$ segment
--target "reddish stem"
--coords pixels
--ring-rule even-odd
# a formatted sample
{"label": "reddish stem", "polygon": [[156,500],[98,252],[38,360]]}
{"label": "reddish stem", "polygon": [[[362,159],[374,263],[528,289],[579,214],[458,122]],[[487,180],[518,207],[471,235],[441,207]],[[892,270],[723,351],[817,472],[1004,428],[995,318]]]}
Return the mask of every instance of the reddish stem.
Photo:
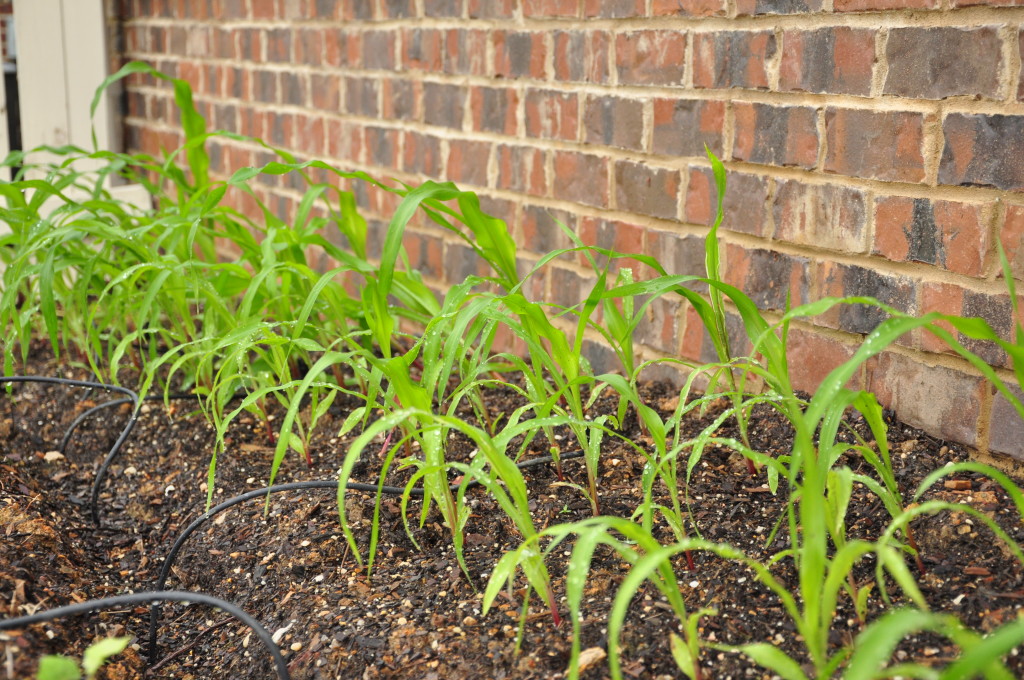
{"label": "reddish stem", "polygon": [[696,571],[696,567],[693,559],[691,551],[687,550],[684,552],[687,563],[687,569],[690,571]]}

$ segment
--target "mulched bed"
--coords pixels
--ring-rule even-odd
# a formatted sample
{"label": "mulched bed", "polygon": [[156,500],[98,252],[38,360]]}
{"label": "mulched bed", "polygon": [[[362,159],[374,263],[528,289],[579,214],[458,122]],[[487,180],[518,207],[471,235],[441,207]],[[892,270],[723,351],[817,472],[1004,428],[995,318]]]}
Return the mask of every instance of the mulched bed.
{"label": "mulched bed", "polygon": [[[534,599],[518,654],[515,645],[523,590],[499,597],[495,611],[481,615],[481,596],[488,574],[504,552],[518,545],[517,532],[482,489],[473,489],[466,552],[472,583],[462,575],[439,517],[432,515],[414,533],[420,552],[404,532],[398,498],[384,499],[380,543],[372,576],[358,568],[341,534],[333,490],[278,494],[271,498],[267,515],[261,498],[227,511],[195,533],[175,563],[168,587],[204,592],[235,602],[277,634],[294,678],[553,678],[565,672],[570,648],[570,626],[554,627],[544,604]],[[101,495],[102,529],[92,526],[85,503],[97,467],[129,415],[128,406],[89,420],[75,435],[65,458],[48,457],[75,416],[112,395],[29,383],[0,400],[0,615],[5,618],[94,598],[150,589],[175,536],[204,509],[213,431],[187,402],[148,402]],[[990,533],[962,516],[944,513],[915,521],[914,528],[928,573],[918,578],[925,595],[935,610],[955,612],[968,626],[985,632],[1016,617],[1024,600],[1024,571]],[[785,547],[784,531],[768,547],[764,544],[785,506],[784,495],[768,493],[764,477],[750,478],[740,457],[709,449],[695,471],[690,490],[695,521],[705,539],[726,542],[761,560]],[[742,565],[695,553],[696,571],[688,572],[680,558],[679,575],[690,608],[715,607],[719,615],[703,619],[701,638],[724,644],[767,640],[798,656],[801,645],[777,598]],[[165,605],[154,679],[273,677],[269,655],[243,625],[221,613],[201,606]],[[40,654],[80,655],[87,643],[110,634],[137,635],[136,644],[106,666],[99,677],[122,679],[143,677],[148,608],[136,607],[57,621],[0,636],[0,679],[32,677]],[[627,678],[683,678],[670,658],[668,631],[678,629],[672,612],[653,587],[644,587],[633,601],[622,643]],[[274,451],[260,422],[243,416],[231,431],[228,451],[218,459],[215,502],[265,485]],[[948,461],[967,459],[965,450],[893,421],[889,428],[899,482],[907,496],[927,473]],[[606,615],[627,567],[612,552],[596,553],[583,606],[583,648],[607,648]],[[600,487],[602,513],[629,516],[637,505],[644,460],[627,447],[607,438]],[[1020,517],[1001,489],[981,476],[965,474],[925,496],[968,503],[994,517],[1016,541],[1024,541]],[[347,444],[332,437],[353,404],[335,403],[314,444],[312,469],[297,454],[287,458],[276,482],[334,478]],[[590,506],[577,492],[558,484],[550,465],[527,470],[536,526],[587,518]],[[889,522],[881,502],[858,489],[849,518],[849,536],[872,538]],[[704,650],[708,678],[768,678],[772,675],[738,654]],[[758,411],[750,431],[754,448],[776,454],[788,451],[788,427],[770,412]],[[942,637],[921,635],[903,641],[896,656],[943,666],[957,651]],[[362,546],[367,545],[374,501],[370,494],[350,492],[347,510]],[[37,347],[27,374],[87,378]],[[844,644],[861,630],[847,598],[842,598],[832,641]],[[670,413],[675,392],[664,384],[647,385],[649,403]],[[375,482],[381,460],[373,448],[357,467],[354,480]],[[548,564],[560,598],[568,546],[559,547]],[[509,411],[518,403],[511,390],[488,394],[491,412]],[[564,462],[572,482],[586,482],[581,461]],[[608,677],[605,661],[595,661],[582,673],[585,678]],[[471,446],[455,437],[450,444],[452,458],[468,457]],[[772,571],[795,587],[793,569],[784,561]],[[633,417],[622,432],[636,442],[644,439]],[[695,433],[714,418],[714,409],[687,425]],[[871,563],[856,574],[861,583],[875,578]],[[418,528],[419,502],[409,504],[411,525]],[[871,618],[882,612],[880,597],[872,593]],[[1024,677],[1024,660],[1014,655],[1009,664]],[[601,399],[597,409],[614,409],[614,401]],[[390,483],[402,484],[402,473],[394,473]]]}

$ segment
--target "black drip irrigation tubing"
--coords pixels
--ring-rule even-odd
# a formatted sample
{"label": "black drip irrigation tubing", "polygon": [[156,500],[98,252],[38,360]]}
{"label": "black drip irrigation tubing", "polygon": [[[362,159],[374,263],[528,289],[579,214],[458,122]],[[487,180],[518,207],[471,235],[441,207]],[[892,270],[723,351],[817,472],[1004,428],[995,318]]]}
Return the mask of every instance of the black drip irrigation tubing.
{"label": "black drip irrigation tubing", "polygon": [[277,645],[268,631],[256,620],[239,607],[229,602],[206,594],[181,591],[153,591],[104,598],[53,609],[27,616],[12,619],[0,620],[0,630],[23,628],[28,625],[65,617],[88,613],[99,609],[155,601],[169,601],[205,604],[222,610],[235,617],[255,632],[272,655],[279,680],[290,680],[288,669]]}
{"label": "black drip irrigation tubing", "polygon": [[[310,481],[281,484],[250,491],[231,498],[208,510],[191,522],[179,535],[163,562],[156,586],[158,592],[164,588],[174,562],[185,542],[200,526],[218,514],[238,504],[255,498],[293,490],[332,489],[337,491],[339,484],[338,480],[314,480]],[[157,647],[157,629],[162,609],[157,601],[151,605],[148,656],[150,665],[156,661]],[[376,492],[389,495],[401,495],[407,492],[404,487],[386,486],[348,481],[345,485],[346,490]],[[552,463],[552,458],[535,458],[515,464],[521,469]],[[452,492],[457,492],[461,486],[468,488],[480,485],[479,481],[471,480],[463,484],[453,484],[449,487]],[[560,456],[561,460],[578,458],[584,455],[582,451],[565,452]],[[410,496],[421,497],[425,494],[420,487],[408,490]]]}
{"label": "black drip irrigation tubing", "polygon": [[[117,399],[85,412],[88,414],[116,403],[132,403],[134,407],[127,423],[103,461],[98,471],[90,492],[89,507],[91,517],[97,528],[101,525],[98,506],[99,492],[109,467],[137,422],[139,397],[134,391],[120,386],[96,382],[43,376],[0,376],[0,384],[30,382],[45,383],[105,390],[127,395],[128,399]],[[66,433],[61,446],[62,451],[70,436],[70,433]],[[70,429],[74,429],[80,421],[81,417],[72,424]]]}

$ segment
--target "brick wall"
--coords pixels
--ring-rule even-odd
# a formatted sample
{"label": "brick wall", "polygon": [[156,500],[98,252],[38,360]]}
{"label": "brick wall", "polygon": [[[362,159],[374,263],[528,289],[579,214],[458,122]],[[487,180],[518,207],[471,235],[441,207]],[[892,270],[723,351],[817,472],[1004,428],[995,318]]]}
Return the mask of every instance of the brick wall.
{"label": "brick wall", "polygon": [[[1009,334],[1011,308],[993,247],[997,238],[1005,243],[1017,275],[1024,277],[1024,81],[1021,77],[1024,13],[1014,0],[660,0],[124,0],[120,8],[125,58],[142,59],[192,83],[212,126],[257,135],[299,154],[405,181],[446,178],[479,192],[492,212],[506,219],[519,245],[537,252],[567,244],[554,222],[559,219],[592,243],[655,255],[674,273],[702,273],[702,238],[713,215],[713,184],[703,145],[724,159],[729,170],[724,258],[725,276],[769,310],[830,295],[869,294],[907,312],[941,311],[982,316]],[[1024,458],[1024,429],[977,373],[925,334],[916,332],[868,364],[857,378],[912,423],[983,450]],[[792,364],[799,385],[807,389],[855,350],[860,337],[882,319],[874,310],[846,307],[793,329]],[[138,79],[129,86],[127,128],[131,146],[152,152],[175,144],[169,91],[152,82]],[[641,335],[648,354],[710,358],[712,351],[693,314],[673,300],[657,304]],[[409,235],[409,246],[427,278],[440,288],[476,269],[465,247],[420,223]],[[586,285],[578,260],[558,260],[537,285],[551,300],[569,299]],[[213,160],[220,174],[266,159],[258,146],[219,142]],[[284,215],[295,208],[296,188],[288,181],[261,185],[267,200]],[[379,223],[395,205],[386,197],[363,195],[362,202]],[[975,343],[974,348],[997,366],[1007,367],[1001,351]]]}

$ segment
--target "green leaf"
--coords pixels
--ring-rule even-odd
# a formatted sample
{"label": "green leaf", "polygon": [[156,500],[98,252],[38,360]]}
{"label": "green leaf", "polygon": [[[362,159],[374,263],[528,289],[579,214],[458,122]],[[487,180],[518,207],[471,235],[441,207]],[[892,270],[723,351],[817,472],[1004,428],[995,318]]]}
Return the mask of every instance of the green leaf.
{"label": "green leaf", "polygon": [[130,636],[114,637],[106,638],[90,645],[84,652],[82,666],[88,678],[92,678],[101,666],[111,657],[121,653],[127,646],[131,640]]}
{"label": "green leaf", "polygon": [[782,651],[767,643],[755,643],[739,646],[738,649],[762,666],[774,672],[786,680],[809,680],[802,670],[799,664]]}
{"label": "green leaf", "polygon": [[37,680],[80,680],[81,676],[81,672],[75,661],[68,657],[62,656],[47,655],[40,659],[38,670],[36,677]]}

